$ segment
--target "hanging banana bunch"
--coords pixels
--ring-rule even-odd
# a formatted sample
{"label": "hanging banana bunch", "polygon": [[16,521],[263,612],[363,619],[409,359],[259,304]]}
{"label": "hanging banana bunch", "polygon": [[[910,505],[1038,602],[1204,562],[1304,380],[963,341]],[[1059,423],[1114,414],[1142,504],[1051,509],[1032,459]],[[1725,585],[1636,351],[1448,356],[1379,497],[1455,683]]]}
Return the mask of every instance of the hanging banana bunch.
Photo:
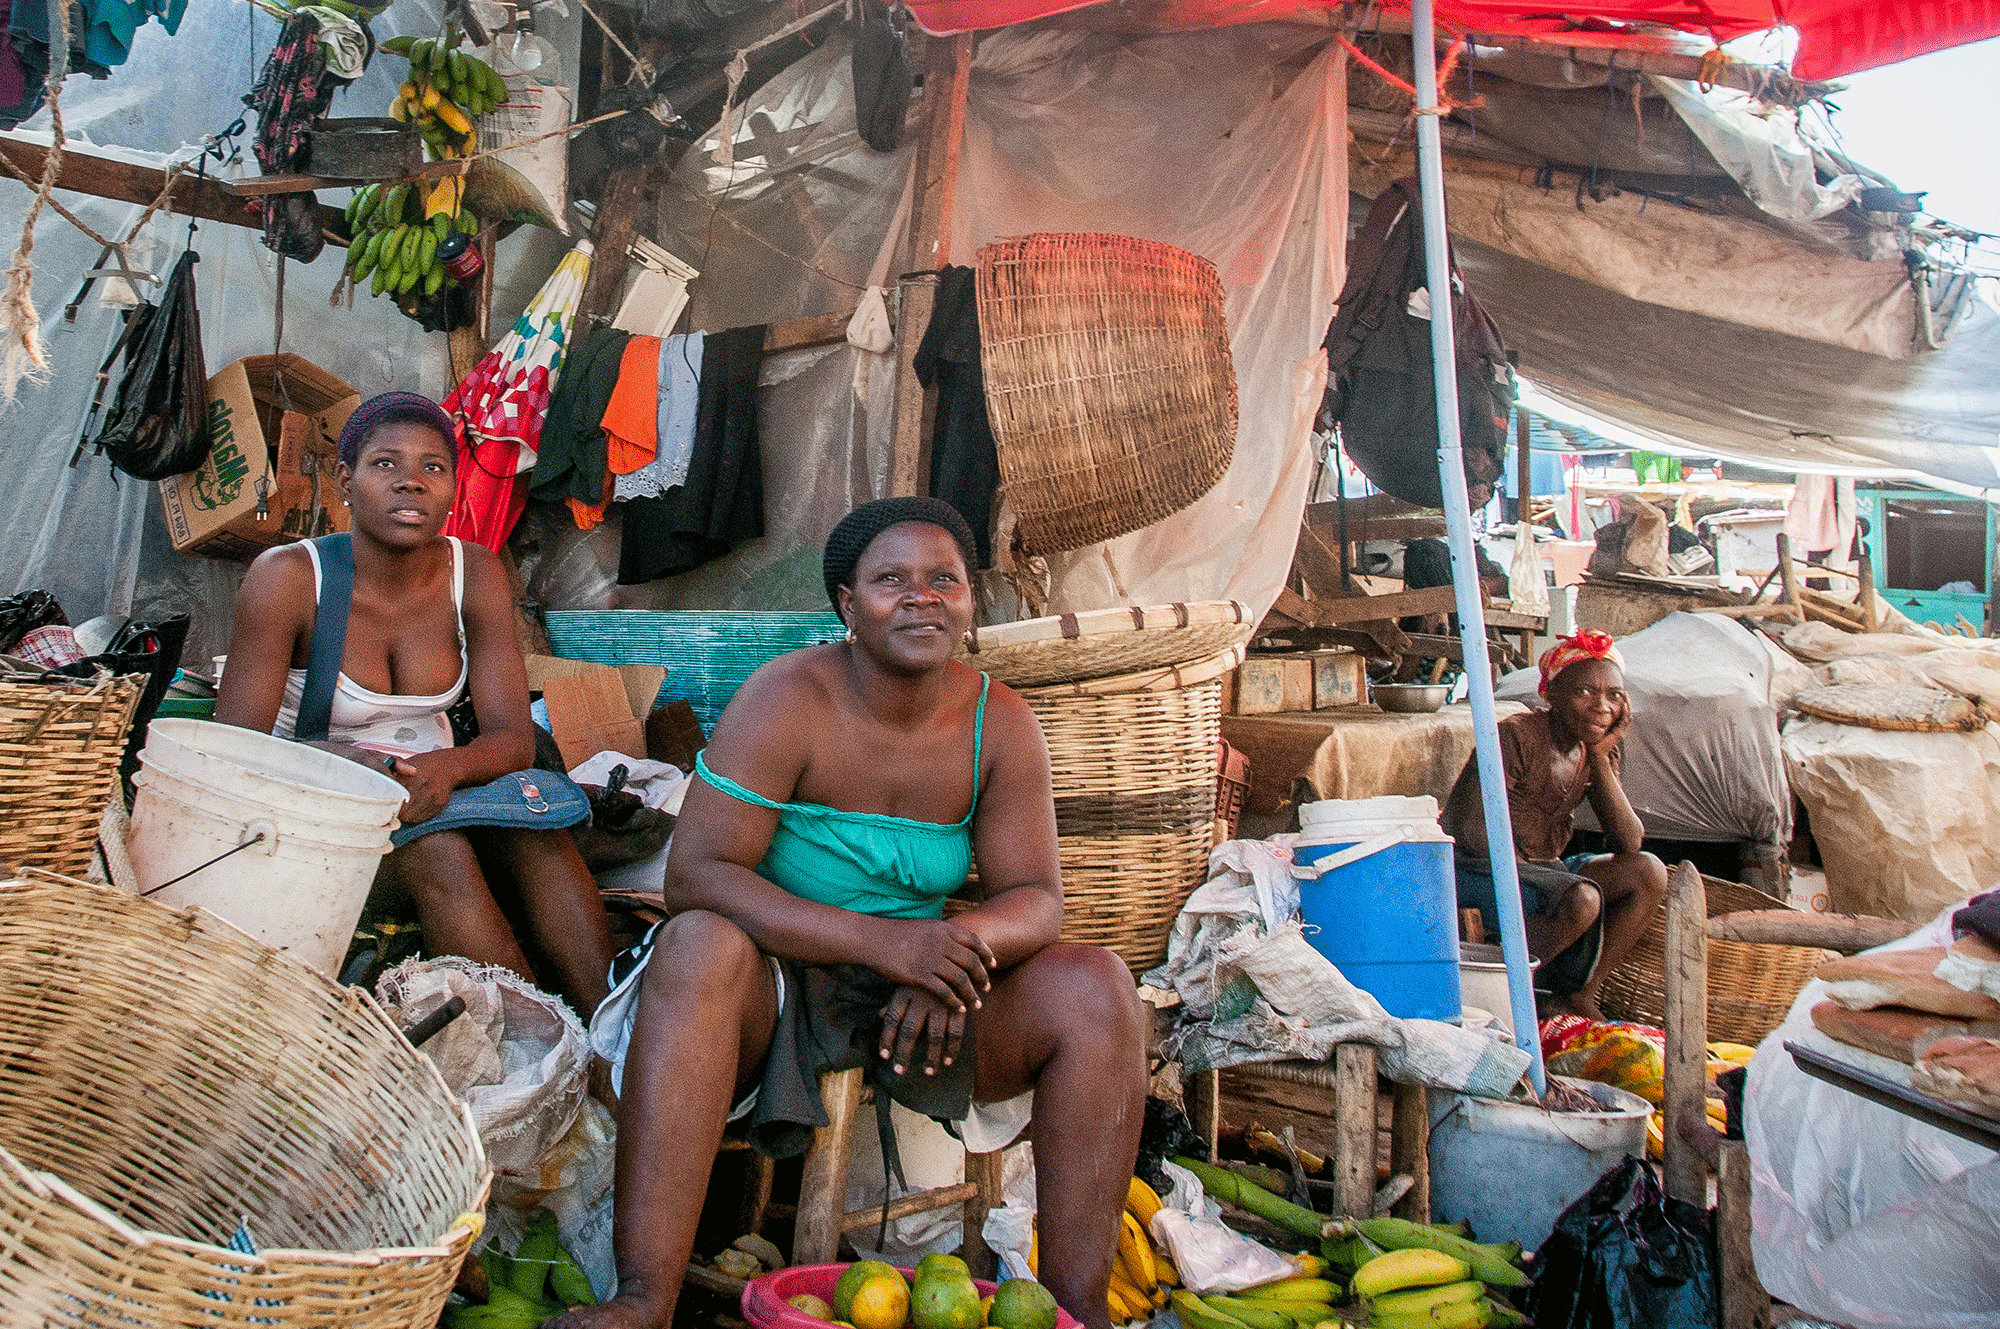
{"label": "hanging banana bunch", "polygon": [[508,90],[500,75],[483,60],[467,52],[455,50],[456,32],[443,41],[401,36],[383,42],[380,49],[409,59],[411,76],[401,86],[389,112],[393,120],[416,125],[433,160],[444,160],[471,155],[478,139],[471,122],[507,100]]}

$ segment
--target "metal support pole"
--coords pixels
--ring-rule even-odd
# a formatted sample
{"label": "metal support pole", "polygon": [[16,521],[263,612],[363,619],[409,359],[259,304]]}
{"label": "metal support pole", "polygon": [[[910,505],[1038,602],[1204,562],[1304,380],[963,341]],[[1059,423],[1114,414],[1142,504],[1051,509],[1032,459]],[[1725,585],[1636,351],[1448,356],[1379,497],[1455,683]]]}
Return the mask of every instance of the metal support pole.
{"label": "metal support pole", "polygon": [[1546,1074],[1541,1052],[1503,764],[1499,745],[1494,696],[1471,525],[1461,437],[1440,132],[1433,0],[1412,0],[1412,34],[1416,74],[1417,146],[1439,440],[1438,461],[1465,671],[1470,690],[1482,800],[1516,1040],[1531,1053],[1530,1078],[1538,1094],[1546,1092]]}

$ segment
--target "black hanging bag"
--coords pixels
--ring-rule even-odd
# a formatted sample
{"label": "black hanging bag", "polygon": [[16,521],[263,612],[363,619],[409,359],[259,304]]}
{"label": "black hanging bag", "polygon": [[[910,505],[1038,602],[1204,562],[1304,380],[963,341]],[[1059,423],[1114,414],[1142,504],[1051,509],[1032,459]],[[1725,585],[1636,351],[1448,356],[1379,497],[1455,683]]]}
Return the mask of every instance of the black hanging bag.
{"label": "black hanging bag", "polygon": [[1708,1329],[1721,1323],[1711,1231],[1707,1212],[1665,1194],[1654,1166],[1629,1155],[1622,1164],[1604,1174],[1588,1194],[1565,1210],[1534,1258],[1535,1275],[1525,1307],[1538,1329]]}
{"label": "black hanging bag", "polygon": [[[110,358],[124,351],[124,366],[112,413],[93,443],[115,467],[142,480],[156,481],[197,469],[208,459],[210,444],[207,422],[207,379],[193,274],[198,255],[191,249],[183,253],[168,278],[159,308],[141,306],[131,314],[127,329]],[[100,374],[100,391],[108,379],[110,360]]]}

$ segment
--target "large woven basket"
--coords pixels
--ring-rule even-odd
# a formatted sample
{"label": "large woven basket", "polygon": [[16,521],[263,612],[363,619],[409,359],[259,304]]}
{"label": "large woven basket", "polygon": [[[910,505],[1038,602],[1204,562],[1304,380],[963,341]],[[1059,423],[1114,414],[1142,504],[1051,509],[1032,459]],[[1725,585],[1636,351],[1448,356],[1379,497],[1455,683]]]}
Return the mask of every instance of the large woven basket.
{"label": "large woven basket", "polygon": [[1078,548],[1143,528],[1191,504],[1219,481],[1231,461],[1237,423],[1237,398],[1219,277],[1210,261],[1170,245],[1112,234],[1040,234],[986,244],[977,255],[976,283],[984,384],[1003,485],[1025,546],[1040,553]]}
{"label": "large woven basket", "polygon": [[[1814,948],[1712,940],[1707,941],[1708,992],[1707,1013],[1709,1039],[1754,1045],[1783,1021],[1795,997],[1832,953]],[[1612,1019],[1664,1027],[1665,904],[1624,964],[1605,977],[1599,1005]],[[1708,918],[1739,911],[1788,908],[1786,903],[1743,884],[1703,875]]]}
{"label": "large woven basket", "polygon": [[1081,684],[1022,690],[1021,695],[1038,717],[1049,745],[1065,899],[1063,940],[1107,946],[1137,974],[1164,961],[1172,924],[1186,898],[1205,880],[1215,810],[1222,676],[1241,659],[1240,648],[1194,669],[1148,671]]}
{"label": "large woven basket", "polygon": [[143,676],[104,677],[93,683],[0,677],[0,865],[36,867],[80,877],[88,870],[100,821],[117,787],[119,765],[134,711],[147,682]]}
{"label": "large woven basket", "polygon": [[[408,1329],[435,1323],[479,1224],[490,1175],[470,1113],[363,990],[339,987],[201,910],[180,911],[84,883],[38,880],[0,884],[0,1324],[11,1326],[341,1326],[345,1329]],[[224,1249],[243,1222],[259,1253]]]}
{"label": "large woven basket", "polygon": [[1016,688],[1093,679],[1197,662],[1247,642],[1256,626],[1245,606],[1232,600],[1142,607],[1126,606],[1043,617],[970,630],[958,649],[959,659]]}

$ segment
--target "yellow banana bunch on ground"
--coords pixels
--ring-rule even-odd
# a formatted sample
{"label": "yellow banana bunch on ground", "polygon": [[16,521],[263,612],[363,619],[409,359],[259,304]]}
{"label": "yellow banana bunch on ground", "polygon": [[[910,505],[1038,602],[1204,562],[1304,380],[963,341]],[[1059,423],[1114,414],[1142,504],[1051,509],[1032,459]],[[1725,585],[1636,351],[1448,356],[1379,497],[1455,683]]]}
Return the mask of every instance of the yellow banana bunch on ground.
{"label": "yellow banana bunch on ground", "polygon": [[484,61],[468,52],[455,50],[456,36],[442,42],[405,36],[383,42],[380,49],[409,59],[411,76],[401,86],[389,112],[393,119],[417,126],[434,160],[468,156],[478,143],[471,121],[507,100],[509,90],[497,72]]}
{"label": "yellow banana bunch on ground", "polygon": [[1154,1249],[1148,1228],[1152,1215],[1162,1207],[1159,1197],[1144,1181],[1134,1176],[1129,1183],[1126,1204],[1120,1216],[1120,1228],[1107,1300],[1114,1324],[1150,1320],[1155,1312],[1167,1304],[1167,1286],[1178,1281],[1178,1274],[1162,1253]]}
{"label": "yellow banana bunch on ground", "polygon": [[1314,1257],[1295,1257],[1301,1265],[1301,1274],[1231,1293],[1174,1292],[1172,1301],[1185,1329],[1313,1329],[1338,1320],[1332,1306],[1342,1298],[1342,1289],[1333,1281],[1315,1276],[1325,1265]]}
{"label": "yellow banana bunch on ground", "polygon": [[1521,1286],[1527,1280],[1518,1265],[1518,1246],[1473,1243],[1455,1226],[1420,1224],[1387,1217],[1330,1222],[1324,1248],[1330,1260],[1343,1267],[1355,1268],[1348,1288],[1366,1306],[1373,1329],[1486,1329],[1490,1326],[1519,1326],[1524,1318],[1494,1289]]}

